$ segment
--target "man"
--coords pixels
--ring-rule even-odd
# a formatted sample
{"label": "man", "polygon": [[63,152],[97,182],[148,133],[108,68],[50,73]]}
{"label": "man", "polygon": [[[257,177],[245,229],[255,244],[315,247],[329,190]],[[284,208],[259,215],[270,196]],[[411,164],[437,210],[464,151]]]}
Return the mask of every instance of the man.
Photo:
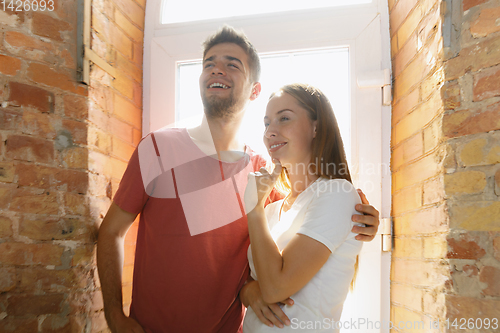
{"label": "man", "polygon": [[[257,281],[247,281],[249,274],[246,256],[249,240],[244,207],[242,201],[248,173],[257,170],[264,165],[264,159],[236,140],[247,104],[259,96],[261,89],[259,81],[260,65],[256,50],[244,35],[226,26],[207,39],[204,45],[203,70],[199,80],[205,115],[201,125],[193,129],[159,129],[143,139],[131,158],[113,202],[100,228],[97,259],[107,321],[112,332],[240,332],[244,311],[242,301],[259,313],[261,320],[269,325],[280,325],[289,321],[277,304],[267,304],[263,302]],[[140,218],[134,272],[132,303],[130,318],[123,314],[121,286],[124,236],[139,212]],[[378,212],[370,205],[361,205],[358,210],[369,215],[355,215],[356,221],[367,224],[366,228],[355,229],[359,240],[368,241],[373,239],[378,227]]]}

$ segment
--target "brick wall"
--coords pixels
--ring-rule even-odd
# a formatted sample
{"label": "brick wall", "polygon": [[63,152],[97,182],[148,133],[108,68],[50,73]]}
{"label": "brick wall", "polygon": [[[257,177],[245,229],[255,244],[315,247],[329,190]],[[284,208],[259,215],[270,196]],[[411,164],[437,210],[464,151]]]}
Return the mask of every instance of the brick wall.
{"label": "brick wall", "polygon": [[[92,48],[99,56],[118,69],[118,74],[115,79],[97,66],[92,67],[89,95],[89,132],[90,188],[95,189],[91,201],[91,213],[95,219],[102,220],[117,189],[130,157],[141,138],[142,106],[142,72],[145,5],[146,0],[93,0],[92,14]],[[131,301],[133,264],[138,224],[137,220],[128,232],[125,242],[125,255],[123,283],[124,304],[127,314]]]}
{"label": "brick wall", "polygon": [[[447,208],[444,194],[443,177],[445,158],[447,151],[441,134],[442,120],[444,108],[440,90],[444,79],[443,54],[442,12],[441,1],[398,0],[400,1],[389,1],[390,15],[391,44],[394,84],[394,95],[392,125],[392,138],[393,210],[395,240],[391,276],[391,321],[396,324],[401,321],[422,322],[429,326],[432,321],[446,317],[444,293],[446,282],[449,278],[449,270],[444,260],[447,250],[446,237],[449,227]],[[393,331],[400,332],[413,331],[403,327]]]}
{"label": "brick wall", "polygon": [[[391,277],[391,322],[424,321],[427,331],[446,332],[444,323],[447,318],[452,323],[455,318],[499,318],[498,307],[500,303],[500,205],[499,201],[500,123],[500,30],[498,23],[500,4],[494,0],[435,1],[431,0],[389,0],[394,86],[392,141],[393,203],[395,241]],[[434,330],[428,326],[439,318],[441,326]],[[408,332],[412,329],[395,327],[394,332]],[[460,331],[452,328],[447,332]]]}
{"label": "brick wall", "polygon": [[[94,1],[94,12],[92,48],[121,72],[117,78],[113,78],[94,65],[91,70],[91,85],[87,86],[76,81],[76,1],[55,1],[54,12],[24,12],[0,11],[0,139],[0,332],[97,332],[106,330],[95,264],[95,245],[98,227],[116,189],[130,154],[140,138],[142,86],[142,47],[145,1],[134,0]],[[131,265],[133,257],[133,246],[127,241],[127,264],[124,285],[126,300],[130,302]]]}
{"label": "brick wall", "polygon": [[464,0],[460,13],[453,22],[460,36],[451,40],[445,54],[445,83],[443,90],[445,109],[442,132],[448,144],[452,162],[444,176],[444,188],[449,210],[450,232],[447,237],[449,258],[452,277],[446,299],[447,314],[451,321],[457,318],[500,318],[500,150],[500,2],[493,0]]}

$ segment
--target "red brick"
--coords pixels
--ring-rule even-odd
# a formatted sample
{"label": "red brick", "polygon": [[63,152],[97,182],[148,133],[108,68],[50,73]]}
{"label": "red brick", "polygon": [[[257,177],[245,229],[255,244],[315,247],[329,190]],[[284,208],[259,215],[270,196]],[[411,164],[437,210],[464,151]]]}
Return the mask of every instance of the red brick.
{"label": "red brick", "polygon": [[88,216],[89,211],[88,208],[88,204],[86,196],[81,194],[69,193],[64,193],[65,212],[69,215],[73,215]]}
{"label": "red brick", "polygon": [[50,187],[50,182],[51,176],[55,170],[55,169],[37,165],[33,164],[28,164],[18,163],[16,167],[15,171],[18,178],[18,185],[22,186],[26,186],[42,188],[47,189]]}
{"label": "red brick", "polygon": [[141,84],[135,81],[132,81],[133,91],[133,98],[132,100],[134,104],[140,108],[142,108],[143,89]]}
{"label": "red brick", "polygon": [[54,182],[57,189],[70,192],[75,192],[85,194],[88,188],[88,176],[86,172],[77,171],[71,170],[66,170],[62,169],[54,174]]}
{"label": "red brick", "polygon": [[64,41],[73,29],[76,29],[72,25],[67,22],[60,20],[54,18],[48,15],[42,14],[38,12],[33,12],[32,21],[32,32],[37,35],[50,38],[59,41]]}
{"label": "red brick", "polygon": [[390,26],[391,34],[394,34],[400,26],[404,21],[410,12],[415,7],[418,2],[417,0],[409,0],[407,1],[398,1],[391,11],[390,16]]}
{"label": "red brick", "polygon": [[88,229],[84,222],[78,219],[72,218],[45,218],[41,217],[37,218],[30,218],[24,217],[20,223],[19,230],[19,234],[34,240],[64,240],[68,239],[73,240],[80,240],[85,241],[88,237]]}
{"label": "red brick", "polygon": [[481,282],[485,283],[488,286],[483,290],[483,294],[489,296],[500,296],[500,269],[495,267],[489,266],[485,266],[481,268],[479,277]]}
{"label": "red brick", "polygon": [[[139,130],[134,128],[133,131],[133,144],[136,148],[142,138],[142,132]],[[141,127],[142,129],[142,126]]]}
{"label": "red brick", "polygon": [[14,181],[15,173],[15,168],[13,162],[0,162],[0,182],[11,183]]}
{"label": "red brick", "polygon": [[86,145],[87,143],[87,124],[83,122],[68,119],[64,119],[62,123],[63,128],[67,130],[71,133],[72,141],[75,144],[81,144]]}
{"label": "red brick", "polygon": [[118,68],[131,77],[136,81],[139,83],[142,83],[142,75],[143,77],[142,65],[140,66],[131,61],[120,54],[118,53],[116,56],[116,67]]}
{"label": "red brick", "polygon": [[448,245],[450,250],[447,255],[447,258],[452,259],[479,259],[483,257],[487,252],[474,240],[470,240],[465,236],[459,236],[459,239],[452,238],[448,238]]}
{"label": "red brick", "polygon": [[115,118],[116,117],[112,117],[109,119],[110,123],[110,128],[111,132],[119,138],[128,143],[132,143],[133,142],[132,135],[132,126]]}
{"label": "red brick", "polygon": [[12,201],[12,197],[15,191],[16,184],[11,184],[5,185],[1,183],[0,184],[0,208],[7,208],[11,201]]}
{"label": "red brick", "polygon": [[[5,11],[3,11],[3,5],[2,8],[2,24],[8,25],[14,27],[18,26],[20,23],[24,23],[25,20],[24,11],[18,11],[12,10],[8,8],[7,4],[6,3]],[[14,9],[16,8],[15,6]]]}
{"label": "red brick", "polygon": [[63,61],[63,65],[68,68],[72,69],[76,69],[75,58],[73,54],[67,50],[63,50],[60,54],[60,57]]}
{"label": "red brick", "polygon": [[80,246],[75,249],[75,253],[72,258],[72,262],[71,264],[72,266],[76,266],[80,265],[87,266],[91,264],[96,264],[93,261],[95,257],[95,253],[96,247],[93,245],[83,245],[85,246]]}
{"label": "red brick", "polygon": [[27,107],[31,107],[36,109],[42,112],[54,112],[54,94],[49,91],[31,85],[15,82],[10,82],[9,85],[10,94],[8,100],[10,105],[22,106]]}
{"label": "red brick", "polygon": [[500,261],[500,237],[497,237],[493,239],[494,255],[495,258]]}
{"label": "red brick", "polygon": [[119,139],[115,137],[113,137],[113,143],[112,155],[117,157],[124,161],[128,162],[129,161],[131,156],[135,149],[135,147],[129,143],[126,143]]}
{"label": "red brick", "polygon": [[64,114],[68,117],[73,118],[77,120],[86,120],[88,117],[88,98],[76,95],[68,95],[70,94],[64,96],[63,101],[64,99]]}
{"label": "red brick", "polygon": [[11,332],[20,333],[29,333],[38,332],[38,320],[36,317],[32,318],[7,316],[7,317],[0,321],[0,332],[5,333]]}
{"label": "red brick", "polygon": [[51,163],[54,159],[54,147],[53,142],[29,136],[11,135],[7,138],[6,145],[6,153],[7,157],[17,160],[21,160],[44,163]]}
{"label": "red brick", "polygon": [[500,129],[500,103],[496,103],[486,108],[486,111],[479,113],[469,110],[458,111],[453,113],[445,114],[443,118],[443,133],[446,137],[451,138],[467,135],[487,132]]}
{"label": "red brick", "polygon": [[114,102],[114,113],[119,119],[123,120],[136,128],[141,128],[142,122],[142,113],[140,109],[136,107],[126,99],[116,94],[115,93]]}
{"label": "red brick", "polygon": [[3,264],[18,265],[54,265],[56,266],[61,265],[61,257],[65,249],[57,245],[49,244],[30,244],[8,242],[4,243],[0,243],[0,259]]}
{"label": "red brick", "polygon": [[92,27],[99,33],[104,36],[105,39],[127,58],[132,58],[132,51],[133,45],[131,40],[117,27],[113,21],[111,21],[99,12],[95,12],[92,16]]}
{"label": "red brick", "polygon": [[0,54],[0,72],[6,75],[13,76],[17,74],[17,73],[21,68],[21,60],[20,60],[16,58]]}
{"label": "red brick", "polygon": [[64,150],[62,152],[63,165],[68,168],[75,169],[88,169],[88,152],[87,148],[79,147],[72,147]]}
{"label": "red brick", "polygon": [[500,38],[491,38],[482,42],[476,43],[469,47],[462,49],[457,57],[451,59],[445,63],[446,80],[455,80],[462,76],[467,72],[475,72],[495,65],[500,64]]}
{"label": "red brick", "polygon": [[68,71],[64,70],[57,71],[49,66],[42,64],[35,63],[31,63],[28,67],[27,72],[27,77],[34,82],[39,83],[58,88],[75,93],[82,95],[86,95],[88,89],[82,85],[77,84],[75,74],[69,74]]}
{"label": "red brick", "polygon": [[15,288],[17,279],[16,278],[16,272],[14,267],[0,267],[0,292],[4,292],[9,291]]}
{"label": "red brick", "polygon": [[144,47],[143,43],[133,43],[133,60],[136,65],[142,67],[143,63],[143,57]]}
{"label": "red brick", "polygon": [[25,110],[22,114],[22,121],[21,126],[18,127],[18,131],[23,132],[21,133],[26,134],[47,139],[55,139],[56,135],[56,128],[60,127],[61,120],[59,116],[53,114],[41,113],[37,111],[31,111]]}
{"label": "red brick", "polygon": [[489,0],[463,0],[463,11],[466,11],[475,6],[477,6]]}
{"label": "red brick", "polygon": [[46,192],[42,190],[38,191],[30,190],[17,190],[14,195],[10,207],[11,210],[25,213],[38,214],[46,214],[55,215],[59,213],[59,206],[56,193],[52,192]]}
{"label": "red brick", "polygon": [[7,31],[5,34],[4,45],[9,51],[11,53],[23,58],[39,61],[44,61],[52,63],[56,61],[54,48],[51,43],[48,43],[16,31]]}
{"label": "red brick", "polygon": [[479,16],[475,21],[471,23],[470,28],[471,34],[476,38],[480,37],[484,37],[492,33],[500,31],[500,24],[497,22],[500,17],[500,6],[493,8],[488,8],[482,9]]}
{"label": "red brick", "polygon": [[500,300],[468,297],[464,297],[459,295],[452,295],[446,294],[446,302],[447,314],[451,322],[456,318],[491,318],[498,318],[498,310],[500,307]]}
{"label": "red brick", "polygon": [[96,81],[89,89],[89,98],[97,103],[96,104],[101,108],[100,109],[106,113],[113,113],[113,95],[110,89]]}
{"label": "red brick", "polygon": [[138,42],[142,42],[144,38],[144,32],[140,29],[135,26],[132,22],[119,11],[115,11],[114,14],[114,19],[117,25],[124,31],[127,36],[131,37],[134,41]]}
{"label": "red brick", "polygon": [[112,0],[116,5],[135,25],[144,30],[145,11],[140,6],[133,2],[128,0]]}
{"label": "red brick", "polygon": [[[6,238],[12,236],[13,232],[12,223],[11,219],[7,217],[4,217],[0,216],[0,238]],[[1,277],[1,273],[0,275]]]}
{"label": "red brick", "polygon": [[446,82],[443,88],[443,94],[444,106],[445,110],[453,110],[459,108],[461,105],[461,88],[457,81],[449,81],[447,82]]}
{"label": "red brick", "polygon": [[34,267],[18,268],[18,291],[26,294],[29,293],[38,293],[59,292],[72,289],[73,288],[86,288],[88,279],[87,274],[80,269],[74,269],[76,268],[62,270],[56,269],[47,269],[44,267],[38,267]]}
{"label": "red brick", "polygon": [[70,317],[67,315],[48,315],[43,321],[42,326],[42,332],[54,333],[77,332],[72,329],[70,321]]}
{"label": "red brick", "polygon": [[12,295],[9,299],[9,304],[7,310],[7,314],[11,316],[34,315],[38,315],[60,313],[62,310],[63,304],[66,298],[63,294],[51,294],[47,295]]}
{"label": "red brick", "polygon": [[394,125],[398,123],[404,116],[408,114],[418,105],[419,101],[419,89],[417,88],[412,91],[407,95],[400,99],[398,103],[394,105],[393,109],[392,118],[392,124]]}
{"label": "red brick", "polygon": [[474,94],[473,101],[479,101],[496,96],[500,96],[500,65],[494,67],[488,68],[483,70],[474,76],[474,80],[473,93]]}
{"label": "red brick", "polygon": [[7,108],[0,108],[0,129],[5,130],[17,130],[21,125],[22,127],[22,113],[18,108],[14,108],[11,107]]}

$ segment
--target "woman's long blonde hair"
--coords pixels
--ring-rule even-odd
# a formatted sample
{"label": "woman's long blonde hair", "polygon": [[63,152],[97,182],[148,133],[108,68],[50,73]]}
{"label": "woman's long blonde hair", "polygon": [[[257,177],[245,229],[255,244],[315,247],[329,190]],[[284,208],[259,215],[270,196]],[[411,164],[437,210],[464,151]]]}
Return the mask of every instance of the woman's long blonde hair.
{"label": "woman's long blonde hair", "polygon": [[[316,134],[313,140],[311,150],[310,172],[320,177],[331,179],[344,179],[352,183],[346,157],[343,143],[337,121],[330,103],[327,97],[318,89],[310,85],[298,83],[285,85],[271,95],[270,99],[277,95],[285,93],[289,94],[297,100],[300,106],[306,110],[311,121],[317,121],[316,128]],[[283,168],[275,186],[278,191],[285,195],[291,192],[291,185],[286,168]],[[358,258],[356,258],[355,273],[351,285],[351,290],[353,289],[358,267]]]}

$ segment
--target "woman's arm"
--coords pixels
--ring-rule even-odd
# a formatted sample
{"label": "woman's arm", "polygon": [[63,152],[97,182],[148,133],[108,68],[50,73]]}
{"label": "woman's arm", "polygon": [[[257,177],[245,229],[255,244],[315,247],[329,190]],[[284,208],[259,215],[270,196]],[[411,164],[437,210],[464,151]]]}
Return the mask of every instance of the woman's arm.
{"label": "woman's arm", "polygon": [[256,271],[258,276],[263,299],[266,303],[274,303],[284,299],[292,295],[304,287],[321,268],[330,256],[331,252],[325,245],[305,235],[297,234],[289,243],[281,254],[272,238],[267,225],[267,221],[262,204],[259,205],[248,214],[248,224],[253,258]]}
{"label": "woman's arm", "polygon": [[[283,328],[283,324],[290,325],[291,323],[289,319],[280,307],[278,303],[266,303],[263,299],[260,287],[259,282],[254,280],[249,276],[248,282],[240,289],[239,298],[245,307],[251,307],[260,321],[270,327],[276,326],[282,328]],[[281,302],[290,306],[294,303],[292,299],[288,298]]]}

